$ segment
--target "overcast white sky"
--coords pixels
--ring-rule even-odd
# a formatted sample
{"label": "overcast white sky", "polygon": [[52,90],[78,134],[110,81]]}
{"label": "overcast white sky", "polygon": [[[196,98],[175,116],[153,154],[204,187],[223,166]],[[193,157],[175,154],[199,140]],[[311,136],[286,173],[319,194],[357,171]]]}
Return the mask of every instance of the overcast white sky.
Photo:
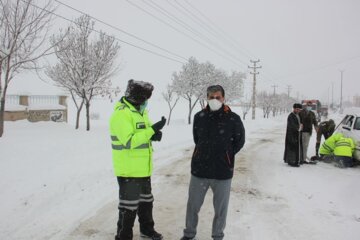
{"label": "overcast white sky", "polygon": [[[343,82],[344,101],[360,92],[360,1],[355,0],[210,0],[131,0],[130,2],[153,14],[163,22],[146,13],[125,0],[60,0],[62,2],[87,13],[108,23],[188,59],[191,55],[202,61],[209,61],[226,71],[234,70],[248,72],[249,59],[260,59],[262,67],[258,76],[259,88],[273,93],[272,85],[277,85],[276,92],[286,92],[288,84],[292,87],[291,96],[303,98],[321,98],[324,102],[332,99],[332,82],[334,87],[334,101],[339,101],[340,93],[340,69],[344,69]],[[114,84],[124,88],[129,78],[153,82],[158,92],[163,90],[166,84],[171,82],[171,72],[180,70],[181,64],[148,53],[120,42],[122,48],[118,59],[122,69],[114,80]],[[9,89],[10,93],[26,92],[40,94],[58,92],[54,88],[37,80],[33,75],[22,75],[11,84]],[[130,43],[173,57],[122,33],[97,22],[95,27]],[[204,40],[183,28],[150,6],[155,3],[166,10],[174,17],[192,27],[192,31],[199,32],[211,40]],[[212,35],[190,17],[184,14],[184,7],[208,23],[206,27],[216,28],[219,34]],[[57,13],[71,19],[76,19],[80,14],[59,4]],[[55,19],[54,31],[69,24],[62,19]],[[163,23],[165,22],[202,43],[199,43]],[[252,79],[249,75],[246,84],[249,96]],[[206,21],[198,11],[205,15],[212,22]],[[204,47],[207,43],[212,50]],[[214,41],[215,46],[208,43]],[[221,52],[217,54],[212,51]],[[238,59],[233,59],[231,55]]]}

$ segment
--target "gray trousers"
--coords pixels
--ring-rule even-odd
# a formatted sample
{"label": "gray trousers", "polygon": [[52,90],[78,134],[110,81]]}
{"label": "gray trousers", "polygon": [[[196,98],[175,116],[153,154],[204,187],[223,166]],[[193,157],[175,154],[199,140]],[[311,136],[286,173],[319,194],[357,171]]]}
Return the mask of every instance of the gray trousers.
{"label": "gray trousers", "polygon": [[189,193],[187,205],[186,218],[186,227],[184,230],[184,236],[191,238],[195,237],[198,223],[198,214],[202,205],[204,201],[205,196],[210,186],[213,192],[213,203],[215,215],[213,219],[212,230],[212,238],[215,240],[221,240],[225,237],[223,232],[225,228],[226,222],[227,213],[229,201],[231,184],[231,179],[222,180],[201,178],[191,176],[189,188]]}
{"label": "gray trousers", "polygon": [[307,155],[309,143],[311,135],[311,134],[307,132],[303,132],[302,135],[303,152],[303,161],[305,161],[308,157]]}

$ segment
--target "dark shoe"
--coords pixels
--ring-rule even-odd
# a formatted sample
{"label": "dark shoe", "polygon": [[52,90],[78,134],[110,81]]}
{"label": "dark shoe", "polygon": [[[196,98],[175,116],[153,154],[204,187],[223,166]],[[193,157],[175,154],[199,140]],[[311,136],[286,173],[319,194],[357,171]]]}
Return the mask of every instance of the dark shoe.
{"label": "dark shoe", "polygon": [[194,237],[191,238],[183,236],[180,240],[196,240],[196,238]]}
{"label": "dark shoe", "polygon": [[313,156],[310,158],[310,161],[315,161],[320,159],[321,158],[317,155]]}
{"label": "dark shoe", "polygon": [[288,163],[289,166],[294,167],[300,167],[300,165],[298,164],[292,164]]}
{"label": "dark shoe", "polygon": [[154,231],[144,234],[146,233],[141,233],[141,237],[144,238],[154,240],[162,240],[163,238],[163,236],[159,233],[154,230]]}

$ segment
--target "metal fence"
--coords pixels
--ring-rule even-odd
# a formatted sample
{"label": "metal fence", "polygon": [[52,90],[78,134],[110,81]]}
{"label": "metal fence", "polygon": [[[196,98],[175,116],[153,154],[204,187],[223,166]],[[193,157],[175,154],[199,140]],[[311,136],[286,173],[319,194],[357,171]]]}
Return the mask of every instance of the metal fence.
{"label": "metal fence", "polygon": [[55,105],[59,104],[59,98],[58,96],[50,95],[31,95],[33,96],[29,96],[29,105]]}
{"label": "metal fence", "polygon": [[17,105],[18,105],[20,100],[20,96],[18,95],[7,95],[5,100],[6,104]]}

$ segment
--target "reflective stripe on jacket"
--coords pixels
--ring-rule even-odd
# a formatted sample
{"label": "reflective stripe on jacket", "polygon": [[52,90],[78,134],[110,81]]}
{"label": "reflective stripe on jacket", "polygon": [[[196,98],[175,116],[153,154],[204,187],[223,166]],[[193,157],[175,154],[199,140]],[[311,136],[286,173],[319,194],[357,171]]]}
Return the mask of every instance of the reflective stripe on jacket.
{"label": "reflective stripe on jacket", "polygon": [[110,130],[112,146],[113,167],[116,176],[129,177],[144,177],[151,176],[152,172],[152,148],[150,139],[154,133],[146,109],[142,114],[123,97],[116,105],[113,113],[110,119]]}
{"label": "reflective stripe on jacket", "polygon": [[343,136],[341,133],[335,133],[326,140],[321,146],[319,150],[319,154],[326,155],[328,155],[334,152],[336,142]]}
{"label": "reflective stripe on jacket", "polygon": [[352,157],[355,147],[355,145],[352,139],[351,138],[347,138],[343,137],[338,140],[335,145],[334,154],[335,156],[339,156]]}

